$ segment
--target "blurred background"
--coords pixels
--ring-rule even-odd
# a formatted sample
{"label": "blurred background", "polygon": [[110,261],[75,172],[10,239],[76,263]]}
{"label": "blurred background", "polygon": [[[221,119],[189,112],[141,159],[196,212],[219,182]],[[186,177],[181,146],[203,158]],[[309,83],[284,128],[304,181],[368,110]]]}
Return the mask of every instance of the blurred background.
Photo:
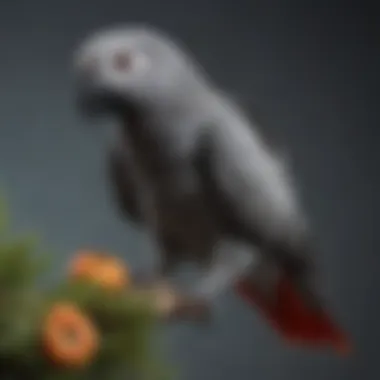
{"label": "blurred background", "polygon": [[287,143],[292,155],[294,169],[321,248],[320,265],[325,275],[324,290],[335,314],[352,334],[356,345],[356,355],[346,360],[323,353],[306,352],[284,346],[261,318],[229,293],[217,301],[217,316],[212,328],[178,326],[167,328],[172,358],[178,362],[183,378],[191,380],[268,379],[336,380],[379,379],[378,344],[380,337],[380,279],[379,236],[375,232],[375,218],[379,211],[378,195],[380,115],[379,102],[379,20],[375,11],[364,5],[355,7],[309,2],[263,0],[122,0],[8,1],[2,0],[0,10],[0,183],[9,198],[15,230],[36,230],[55,251],[57,276],[63,270],[68,256],[78,247],[91,246],[121,253],[134,267],[151,265],[153,254],[142,232],[120,219],[110,196],[105,174],[105,158],[107,143],[105,128],[90,128],[77,115],[74,107],[70,73],[71,54],[82,38],[95,29],[113,24],[134,21],[148,22],[173,34],[185,42],[218,83],[247,104],[254,104],[266,126]]}

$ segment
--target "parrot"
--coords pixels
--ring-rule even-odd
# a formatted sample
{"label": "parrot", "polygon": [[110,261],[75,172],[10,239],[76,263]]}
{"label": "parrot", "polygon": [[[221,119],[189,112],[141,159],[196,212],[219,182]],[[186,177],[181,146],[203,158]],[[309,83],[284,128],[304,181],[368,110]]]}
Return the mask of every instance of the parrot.
{"label": "parrot", "polygon": [[122,215],[141,226],[151,236],[160,259],[157,273],[167,279],[183,262],[190,261],[200,268],[201,276],[193,290],[206,297],[213,297],[229,287],[249,306],[260,312],[271,326],[288,342],[307,348],[331,348],[341,353],[350,353],[351,343],[347,333],[334,321],[321,294],[316,264],[317,250],[291,167],[285,155],[265,138],[262,128],[224,89],[215,82],[184,45],[162,30],[146,24],[125,24],[94,31],[82,40],[73,55],[73,71],[75,78],[77,104],[82,113],[96,118],[103,115],[111,116],[116,120],[118,128],[117,140],[110,150],[108,158],[108,173],[114,196]]}

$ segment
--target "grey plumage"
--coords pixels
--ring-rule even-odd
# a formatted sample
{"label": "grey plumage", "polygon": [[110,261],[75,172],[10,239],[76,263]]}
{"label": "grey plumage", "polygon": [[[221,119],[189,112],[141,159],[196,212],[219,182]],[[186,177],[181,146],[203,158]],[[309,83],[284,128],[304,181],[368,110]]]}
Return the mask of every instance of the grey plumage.
{"label": "grey plumage", "polygon": [[130,159],[120,147],[114,147],[109,153],[107,170],[110,183],[112,187],[112,193],[114,194],[116,202],[123,216],[125,216],[135,223],[138,223],[142,222],[142,217],[139,208],[139,203],[136,182],[133,177]]}
{"label": "grey plumage", "polygon": [[[316,290],[314,261],[311,254],[312,246],[305,217],[288,168],[281,155],[264,142],[251,119],[214,84],[183,47],[161,32],[144,26],[127,26],[98,32],[90,37],[79,47],[75,59],[75,67],[82,103],[93,111],[108,112],[118,118],[121,126],[120,131],[121,150],[114,150],[110,156],[110,172],[116,196],[125,215],[144,226],[156,240],[162,259],[161,273],[167,275],[183,261],[189,259],[199,264],[206,274],[199,288],[212,295],[226,286],[237,276],[260,265],[267,266],[261,272],[266,290],[270,289],[267,279],[272,278],[275,271],[281,270],[289,275],[313,306],[320,306],[321,300]],[[244,249],[237,248],[244,243]]]}

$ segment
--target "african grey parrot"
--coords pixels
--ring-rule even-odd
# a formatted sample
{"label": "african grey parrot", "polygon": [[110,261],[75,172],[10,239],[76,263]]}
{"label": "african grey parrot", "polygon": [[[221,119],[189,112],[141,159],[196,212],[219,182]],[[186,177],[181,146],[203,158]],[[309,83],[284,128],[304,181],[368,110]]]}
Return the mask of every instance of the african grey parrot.
{"label": "african grey parrot", "polygon": [[212,81],[200,66],[181,45],[161,31],[142,25],[127,25],[99,31],[87,37],[76,51],[74,62],[79,104],[87,112],[96,115],[103,113],[114,115],[120,124],[119,142],[109,156],[109,168],[115,196],[126,216],[143,226],[153,237],[162,260],[159,272],[168,277],[184,260],[191,260],[199,265],[204,274],[195,289],[206,297],[212,297],[229,285],[234,285],[239,295],[262,310],[288,338],[307,340],[311,343],[342,344],[344,336],[325,314],[325,306],[319,294],[315,278],[314,247],[291,173],[284,157],[261,137],[257,126],[235,102]]}

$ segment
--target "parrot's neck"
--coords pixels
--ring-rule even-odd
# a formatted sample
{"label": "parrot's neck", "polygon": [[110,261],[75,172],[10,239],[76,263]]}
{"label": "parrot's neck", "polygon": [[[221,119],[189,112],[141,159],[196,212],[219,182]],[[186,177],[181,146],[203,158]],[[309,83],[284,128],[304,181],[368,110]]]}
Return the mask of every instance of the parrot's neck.
{"label": "parrot's neck", "polygon": [[129,147],[142,169],[150,176],[163,175],[170,172],[170,168],[174,165],[180,164],[182,156],[185,160],[192,145],[194,139],[190,136],[196,133],[197,118],[203,115],[206,102],[204,98],[207,93],[203,92],[184,93],[170,102],[163,101],[153,101],[147,106],[145,102],[143,107],[130,107],[123,115],[121,125],[121,132]]}
{"label": "parrot's neck", "polygon": [[152,92],[132,102],[126,106],[125,111],[122,116],[123,133],[129,136],[132,141],[142,139],[146,142],[151,139],[157,144],[161,144],[179,142],[181,136],[185,136],[193,130],[198,118],[206,113],[213,93],[209,86],[202,82],[196,82],[192,81],[191,85],[187,85],[165,95]]}

